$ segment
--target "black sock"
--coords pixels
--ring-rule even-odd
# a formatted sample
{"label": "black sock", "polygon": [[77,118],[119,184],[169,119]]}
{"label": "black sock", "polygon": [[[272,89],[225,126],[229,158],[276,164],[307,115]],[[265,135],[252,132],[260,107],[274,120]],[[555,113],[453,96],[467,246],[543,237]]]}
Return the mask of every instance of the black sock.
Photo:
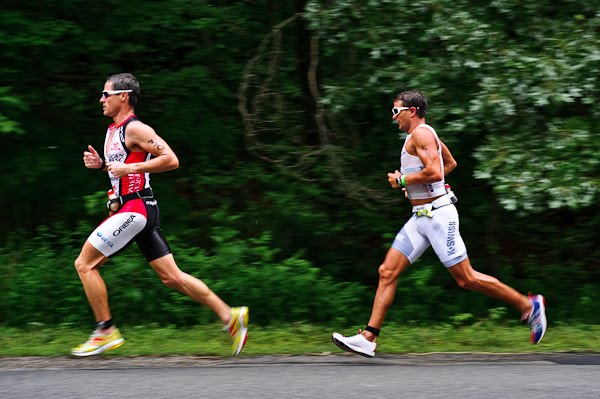
{"label": "black sock", "polygon": [[365,331],[371,332],[373,334],[378,337],[380,333],[380,330],[375,328],[368,325],[367,326],[365,329]]}
{"label": "black sock", "polygon": [[97,329],[100,330],[104,330],[109,328],[113,326],[114,324],[111,318],[110,320],[102,321],[97,323]]}

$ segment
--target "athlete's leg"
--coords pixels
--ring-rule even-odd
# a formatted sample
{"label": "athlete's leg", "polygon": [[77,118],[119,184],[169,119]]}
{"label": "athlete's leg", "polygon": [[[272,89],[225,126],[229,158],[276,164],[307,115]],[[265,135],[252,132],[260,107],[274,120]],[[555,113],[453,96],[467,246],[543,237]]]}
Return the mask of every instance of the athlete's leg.
{"label": "athlete's leg", "polygon": [[[386,315],[394,300],[397,286],[397,279],[401,272],[410,264],[409,259],[400,250],[396,248],[402,241],[401,239],[398,243],[395,239],[394,245],[388,251],[384,261],[379,268],[379,282],[368,326],[380,330]],[[333,342],[341,349],[368,357],[375,357],[376,343],[377,336],[371,331],[366,330],[352,336],[344,336],[336,332],[333,333],[332,338]]]}
{"label": "athlete's leg", "polygon": [[[429,241],[418,229],[416,216],[412,216],[397,234],[383,262],[379,267],[379,281],[368,326],[380,331],[386,315],[394,300],[399,276],[406,268],[410,264],[420,257],[430,245]],[[352,336],[344,336],[334,331],[332,337],[333,342],[341,349],[368,357],[375,357],[376,342],[377,336],[374,332],[366,330]]]}
{"label": "athlete's leg", "polygon": [[110,320],[111,316],[108,303],[108,299],[106,286],[99,272],[99,266],[103,264],[108,258],[105,256],[87,241],[86,241],[78,257],[75,262],[75,267],[78,273],[86,294],[87,298],[94,313],[97,322]]}
{"label": "athlete's leg", "polygon": [[[394,300],[398,282],[398,277],[410,263],[406,256],[394,248],[390,248],[388,251],[384,261],[379,268],[379,282],[375,297],[371,315],[368,325],[377,329],[381,329],[385,317]],[[368,331],[364,331],[363,334],[369,341],[376,342],[376,336]]]}
{"label": "athlete's leg", "polygon": [[180,270],[175,262],[172,254],[169,254],[148,262],[159,276],[164,284],[179,291],[200,303],[204,304],[216,313],[220,319],[227,323],[229,322],[231,308],[212,291],[200,280]]}
{"label": "athlete's leg", "polygon": [[[96,319],[96,323],[105,322],[111,320],[111,316],[109,308],[106,286],[99,272],[99,266],[103,264],[108,258],[99,251],[87,240],[75,262],[75,266],[77,270],[85,291],[87,297]],[[103,323],[104,327],[99,324],[90,336],[87,341],[71,349],[71,354],[78,357],[83,357],[95,355],[106,351],[115,349],[123,345],[124,340],[119,331],[114,324],[110,325]]]}
{"label": "athlete's leg", "polygon": [[532,309],[532,305],[528,297],[518,292],[514,289],[504,284],[494,277],[475,271],[471,265],[468,257],[454,266],[448,267],[448,270],[461,288],[477,291],[491,297],[505,302],[511,305],[521,312],[522,315],[528,315]]}
{"label": "athlete's leg", "polygon": [[436,210],[432,219],[422,219],[428,223],[422,226],[429,238],[434,251],[442,263],[452,275],[461,288],[477,291],[510,304],[524,314],[528,314],[533,307],[527,296],[521,294],[512,288],[504,284],[494,277],[475,271],[471,266],[466,247],[460,233],[458,212],[453,204]]}
{"label": "athlete's leg", "polygon": [[144,227],[147,219],[142,213],[136,212],[134,208],[136,201],[130,201],[117,213],[112,215],[104,221],[90,234],[83,247],[80,254],[75,262],[75,266],[78,272],[91,306],[98,321],[106,321],[111,319],[108,302],[106,286],[99,272],[99,266],[105,262],[109,256],[113,255],[127,246],[131,241]]}
{"label": "athlete's leg", "polygon": [[[397,281],[398,277],[405,269],[410,264],[420,257],[423,253],[430,245],[426,237],[422,235],[417,227],[417,217],[413,215],[405,224],[395,237],[391,247],[387,253],[383,263],[379,267],[379,282],[375,297],[371,315],[368,325],[377,329],[381,329],[385,317],[394,300],[397,286]],[[364,330],[363,335],[369,340],[375,343],[376,337],[373,333]]]}

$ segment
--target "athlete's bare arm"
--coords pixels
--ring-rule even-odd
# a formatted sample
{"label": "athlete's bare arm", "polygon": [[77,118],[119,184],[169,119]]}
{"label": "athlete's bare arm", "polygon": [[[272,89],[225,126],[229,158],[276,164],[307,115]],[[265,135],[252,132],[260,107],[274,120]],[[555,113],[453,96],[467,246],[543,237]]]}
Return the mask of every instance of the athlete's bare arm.
{"label": "athlete's bare arm", "polygon": [[178,158],[167,142],[157,135],[153,128],[139,121],[134,121],[127,126],[126,137],[126,145],[129,150],[134,151],[143,151],[151,153],[154,157],[150,160],[145,162],[127,164],[119,162],[108,162],[107,165],[109,171],[116,177],[121,178],[128,174],[141,173],[151,173],[162,172],[177,169],[179,166]]}
{"label": "athlete's bare arm", "polygon": [[[412,133],[411,139],[414,150],[425,167],[420,171],[406,176],[405,181],[407,185],[432,183],[443,179],[443,172],[440,166],[440,161],[437,149],[437,141],[434,135],[429,129],[417,127]],[[409,148],[409,153],[411,152]]]}
{"label": "athlete's bare arm", "polygon": [[[447,147],[440,141],[442,148],[442,156],[445,162],[444,154],[446,153],[449,160],[449,167],[444,166],[444,171],[441,170],[436,137],[426,128],[417,128],[412,132],[412,136],[407,145],[407,150],[409,154],[418,156],[424,166],[423,170],[405,177],[405,182],[407,185],[418,184],[425,184],[435,182],[441,180],[445,174],[450,172],[456,166],[456,162]],[[397,178],[402,174],[397,170],[393,173],[388,173],[388,181],[393,188],[401,188],[397,183]]]}
{"label": "athlete's bare arm", "polygon": [[454,158],[446,145],[440,140],[440,142],[442,146],[442,157],[444,165],[444,176],[447,176],[450,172],[456,168],[457,164],[456,160]]}

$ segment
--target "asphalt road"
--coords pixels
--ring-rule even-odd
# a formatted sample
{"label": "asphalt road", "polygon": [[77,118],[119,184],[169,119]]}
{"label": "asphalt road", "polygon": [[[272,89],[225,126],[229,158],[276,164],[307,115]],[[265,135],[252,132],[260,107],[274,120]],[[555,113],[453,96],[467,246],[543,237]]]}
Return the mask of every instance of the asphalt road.
{"label": "asphalt road", "polygon": [[193,357],[102,357],[86,359],[26,357],[22,358],[0,358],[0,399],[87,398],[146,398],[150,399],[205,398],[379,398],[466,398],[543,398],[600,399],[600,354],[561,353],[548,354],[501,355],[495,354],[440,354],[384,356],[368,359],[353,355],[273,356],[229,358]]}

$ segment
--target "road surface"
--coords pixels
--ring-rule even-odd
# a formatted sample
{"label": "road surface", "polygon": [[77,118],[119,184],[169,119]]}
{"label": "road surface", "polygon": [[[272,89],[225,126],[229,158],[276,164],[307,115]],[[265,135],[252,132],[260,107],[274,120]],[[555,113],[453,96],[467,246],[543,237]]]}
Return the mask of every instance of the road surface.
{"label": "road surface", "polygon": [[122,357],[112,356],[82,359],[63,357],[44,358],[40,357],[0,358],[0,399],[51,399],[83,398],[90,399],[131,398],[166,399],[189,398],[274,398],[305,398],[309,399],[332,398],[412,398],[462,398],[593,399],[600,399],[600,354],[570,353],[549,354],[442,354],[377,356],[374,360],[348,354],[333,355],[269,356],[230,358],[208,357]]}

